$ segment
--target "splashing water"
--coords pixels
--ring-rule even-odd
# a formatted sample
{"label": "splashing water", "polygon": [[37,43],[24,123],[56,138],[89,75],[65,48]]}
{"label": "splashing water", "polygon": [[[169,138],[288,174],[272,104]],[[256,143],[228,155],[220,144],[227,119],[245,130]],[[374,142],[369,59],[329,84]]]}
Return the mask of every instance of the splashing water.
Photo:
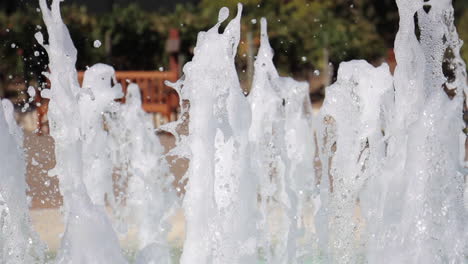
{"label": "splashing water", "polygon": [[23,133],[16,123],[14,116],[13,104],[7,100],[1,100],[0,105],[0,178],[1,183],[0,188],[0,259],[2,263],[14,264],[44,262],[45,253],[45,246],[33,229],[29,218],[25,176],[26,170],[26,163],[23,148]]}
{"label": "splashing water", "polygon": [[252,220],[255,212],[255,179],[252,175],[248,157],[249,146],[248,137],[248,128],[250,124],[250,109],[248,103],[241,90],[234,63],[234,59],[240,37],[240,22],[242,6],[238,5],[238,15],[226,26],[223,33],[218,33],[220,25],[230,15],[227,7],[220,10],[218,23],[208,31],[199,33],[192,61],[184,66],[184,79],[177,84],[181,99],[189,101],[189,134],[186,140],[190,155],[190,164],[187,176],[189,180],[184,200],[186,223],[186,238],[180,263],[255,263],[255,224]]}
{"label": "splashing water", "polygon": [[[467,222],[466,210],[463,205],[463,164],[465,135],[461,132],[464,126],[462,118],[463,106],[463,94],[466,90],[466,68],[459,55],[460,43],[453,24],[453,9],[450,1],[430,1],[431,9],[427,12],[422,9],[423,3],[408,1],[397,1],[401,16],[400,29],[395,44],[395,51],[398,64],[394,77],[395,105],[394,115],[390,120],[389,128],[388,149],[385,162],[386,167],[380,176],[389,178],[383,210],[383,225],[376,235],[382,243],[384,259],[391,263],[399,262],[414,263],[461,263],[465,261],[467,239],[464,226]],[[455,72],[452,79],[444,74],[443,65],[447,61]],[[421,33],[419,39],[411,32],[417,26]],[[413,18],[416,13],[419,23],[415,26]]]}
{"label": "splashing water", "polygon": [[[341,95],[338,102],[332,85],[328,91],[325,104],[335,106],[322,108],[324,126],[319,134],[323,141],[321,145],[327,159],[332,165],[322,176],[322,181],[329,177],[328,187],[322,185],[322,194],[331,206],[323,208],[328,214],[329,231],[323,238],[330,261],[337,262],[355,263],[360,242],[367,245],[362,257],[372,263],[463,263],[466,256],[466,231],[463,225],[467,221],[466,210],[463,206],[463,165],[465,136],[462,131],[463,94],[466,90],[466,77],[465,66],[459,57],[460,42],[453,25],[453,10],[449,1],[423,3],[431,6],[430,12],[424,10],[422,1],[397,1],[400,13],[400,28],[395,43],[395,55],[398,63],[393,80],[394,93],[388,83],[392,79],[384,68],[380,74],[375,73],[363,78],[351,78],[347,85],[350,96]],[[363,75],[362,65],[342,64],[337,85],[341,85],[340,79],[348,79],[354,70]],[[359,122],[353,122],[354,104],[364,119],[367,109],[373,110],[369,113],[375,117],[365,122],[365,127],[356,127]],[[356,199],[361,203],[364,216],[367,220],[361,228],[357,228]],[[455,74],[451,80],[443,73],[443,64],[448,60]],[[370,99],[362,98],[360,91],[370,85],[375,95],[365,92]],[[421,33],[418,39],[414,32],[417,25]],[[414,15],[417,14],[419,25],[414,24]],[[453,56],[446,59],[448,51]],[[348,97],[351,102],[341,102]],[[346,170],[346,163],[353,166]],[[365,184],[366,190],[359,191]],[[339,155],[346,151],[346,157]],[[329,164],[322,160],[322,166]],[[390,96],[384,94],[390,91]]]}
{"label": "splashing water", "polygon": [[392,88],[389,67],[385,65],[375,68],[364,61],[354,61],[340,64],[337,82],[328,88],[325,101],[320,111],[319,118],[323,122],[317,132],[320,145],[320,154],[322,167],[321,190],[322,207],[317,217],[319,223],[324,223],[323,230],[319,231],[322,249],[328,254],[330,263],[358,263],[356,252],[360,250],[356,236],[358,236],[359,216],[355,214],[359,206],[359,195],[364,188],[364,184],[377,175],[377,169],[384,156],[383,134],[385,122],[381,119],[386,115],[386,99],[392,98],[388,96]]}
{"label": "splashing water", "polygon": [[82,135],[81,122],[87,119],[81,119],[81,113],[79,105],[79,99],[86,90],[79,87],[75,65],[77,53],[66,27],[63,23],[60,14],[59,5],[60,1],[53,1],[52,10],[48,8],[45,0],[40,0],[40,5],[49,36],[48,45],[44,44],[42,34],[37,33],[36,38],[48,53],[50,62],[49,67],[50,72],[48,76],[51,83],[51,89],[42,91],[43,97],[50,98],[48,116],[50,124],[50,133],[55,141],[56,168],[48,174],[59,176],[60,188],[64,203],[64,214],[66,218],[66,229],[62,239],[62,244],[57,256],[57,263],[125,263],[118,241],[107,216],[103,205],[94,204],[89,195],[84,182],[85,163],[82,159],[84,146]]}
{"label": "splashing water", "polygon": [[163,156],[163,148],[156,134],[151,116],[143,111],[140,90],[136,84],[130,84],[127,89],[126,102],[114,114],[110,114],[106,119],[113,140],[112,144],[117,151],[114,160],[114,166],[120,169],[121,173],[119,181],[122,190],[127,184],[126,191],[122,191],[118,200],[122,202],[120,208],[123,218],[128,220],[130,226],[135,226],[138,230],[138,249],[140,253],[137,257],[136,263],[171,263],[170,251],[166,239],[169,228],[167,219],[173,212],[177,201],[174,189],[171,185],[174,178],[170,175],[169,166]]}
{"label": "splashing water", "polygon": [[309,198],[312,193],[314,177],[314,162],[315,150],[312,126],[312,109],[308,96],[308,84],[279,76],[273,63],[273,52],[268,40],[266,19],[262,18],[261,23],[261,43],[255,64],[254,78],[251,91],[248,97],[252,112],[252,124],[249,130],[249,139],[251,143],[252,166],[255,174],[259,179],[259,205],[261,217],[259,221],[260,233],[259,246],[263,249],[267,263],[296,263],[296,245],[299,234],[298,226],[303,228],[304,222],[303,210],[305,201]]}
{"label": "splashing water", "polygon": [[[252,149],[252,167],[259,180],[258,190],[259,194],[259,205],[261,216],[259,224],[262,238],[259,242],[265,252],[265,260],[269,263],[281,263],[290,259],[287,253],[294,255],[294,250],[288,252],[288,236],[293,234],[289,234],[289,227],[295,227],[290,222],[288,215],[291,206],[289,194],[286,190],[286,179],[289,168],[289,160],[286,153],[284,133],[285,111],[280,91],[280,78],[273,64],[273,52],[268,41],[266,29],[266,21],[261,19],[261,43],[255,64],[255,69],[252,89],[248,97],[252,112],[252,124],[249,130],[249,138]],[[275,219],[279,230],[273,231]]]}
{"label": "splashing water", "polygon": [[[454,13],[450,0],[436,1],[397,0],[400,17],[400,29],[395,40],[395,52],[398,65],[393,77],[385,64],[375,67],[364,61],[343,62],[340,66],[336,83],[326,89],[326,97],[317,117],[313,117],[308,85],[279,75],[273,63],[273,51],[268,41],[266,19],[261,20],[261,43],[256,60],[252,89],[247,98],[242,92],[234,62],[240,38],[241,4],[236,15],[220,34],[220,26],[229,18],[229,9],[221,8],[216,25],[198,35],[193,59],[184,66],[182,79],[170,85],[180,94],[181,119],[161,128],[175,135],[177,147],[165,155],[150,117],[141,109],[141,97],[138,86],[129,84],[125,105],[114,101],[124,96],[120,86],[111,84],[115,79],[113,67],[97,64],[87,70],[82,87],[78,84],[75,66],[77,52],[60,15],[59,0],[54,0],[50,10],[44,0],[39,1],[49,37],[47,45],[39,32],[35,37],[48,53],[50,89],[43,90],[41,95],[49,99],[50,132],[55,142],[56,167],[48,174],[59,177],[66,228],[55,263],[127,263],[114,230],[126,235],[133,226],[138,228],[135,263],[172,263],[171,245],[167,240],[170,218],[178,205],[167,155],[190,160],[189,169],[182,180],[188,180],[182,205],[185,216],[185,236],[180,263],[313,263],[465,263],[468,253],[467,211],[463,204],[465,184],[465,136],[462,115],[468,88],[465,62],[460,57],[461,42],[454,26]],[[45,263],[45,248],[33,229],[28,215],[22,133],[13,118],[13,105],[3,100],[0,110],[0,257],[1,263]],[[178,126],[188,123],[188,133],[178,133]],[[113,172],[118,174],[117,181],[113,181]],[[105,212],[109,205],[113,213]]]}
{"label": "splashing water", "polygon": [[103,117],[103,113],[108,112],[116,104],[114,100],[123,97],[122,90],[119,83],[115,87],[111,87],[111,79],[115,80],[114,73],[114,69],[110,66],[102,64],[96,64],[85,71],[84,75],[83,84],[78,102],[80,110],[81,124],[82,154],[83,166],[84,170],[83,175],[83,179],[92,202],[97,205],[105,205],[105,196],[110,203],[114,202],[112,175],[112,161],[110,157],[109,138],[108,134],[104,129],[102,122]]}

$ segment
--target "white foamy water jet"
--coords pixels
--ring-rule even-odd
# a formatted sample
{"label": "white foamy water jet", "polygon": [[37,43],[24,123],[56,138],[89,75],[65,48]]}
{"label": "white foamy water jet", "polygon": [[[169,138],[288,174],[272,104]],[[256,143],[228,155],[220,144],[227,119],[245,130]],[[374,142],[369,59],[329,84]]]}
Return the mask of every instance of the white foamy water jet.
{"label": "white foamy water jet", "polygon": [[251,115],[249,105],[241,90],[234,62],[240,35],[240,19],[242,6],[238,5],[238,15],[227,26],[222,34],[218,32],[220,26],[228,17],[229,11],[226,7],[220,10],[218,23],[208,31],[199,33],[192,61],[184,65],[184,78],[175,85],[183,100],[189,100],[189,134],[186,141],[190,152],[190,165],[187,173],[188,183],[183,203],[186,221],[186,237],[180,263],[256,263],[255,221],[256,189],[255,177],[250,173],[248,133]]}
{"label": "white foamy water jet", "polygon": [[285,118],[284,129],[285,145],[288,157],[290,161],[286,184],[288,192],[290,205],[289,212],[289,217],[291,221],[289,229],[290,230],[288,248],[290,259],[287,263],[304,263],[314,255],[316,239],[313,216],[319,207],[319,199],[316,186],[315,165],[316,146],[315,142],[313,120],[314,120],[312,106],[309,95],[309,84],[302,82],[298,82],[290,78],[281,78],[280,85],[285,104]]}
{"label": "white foamy water jet", "polygon": [[83,159],[83,143],[81,123],[81,113],[79,103],[79,98],[89,91],[80,88],[78,82],[75,66],[77,53],[68,31],[61,18],[59,5],[61,1],[53,0],[51,9],[49,9],[45,0],[40,0],[39,2],[49,37],[48,44],[44,44],[42,33],[36,33],[36,39],[46,50],[49,56],[49,72],[47,76],[51,83],[51,89],[43,90],[42,96],[50,99],[49,104],[48,117],[50,125],[50,133],[55,142],[55,149],[56,165],[49,175],[58,175],[60,182],[60,190],[63,197],[64,207],[63,209],[66,221],[66,228],[56,260],[57,263],[126,263],[121,253],[117,238],[108,219],[103,205],[94,205],[90,198],[83,180],[85,170]]}
{"label": "white foamy water jet", "polygon": [[23,133],[16,123],[13,106],[10,101],[5,99],[0,102],[0,201],[0,262],[7,264],[40,263],[44,262],[45,252],[46,247],[39,238],[37,234],[33,229],[29,214],[28,202],[26,194],[27,187],[25,178],[26,170],[26,162],[23,147]]}
{"label": "white foamy water jet", "polygon": [[[258,177],[259,206],[261,218],[259,222],[260,234],[259,244],[263,252],[265,260],[269,263],[285,263],[295,258],[295,241],[289,241],[289,227],[294,227],[288,213],[290,209],[289,195],[286,191],[286,179],[289,167],[289,160],[286,153],[284,133],[285,112],[282,95],[279,90],[280,78],[273,63],[273,51],[268,41],[266,19],[261,19],[261,44],[254,67],[254,74],[251,92],[248,97],[252,112],[252,124],[249,130],[249,136],[252,152],[252,166],[254,174]],[[291,252],[287,251],[289,242],[293,242]]]}
{"label": "white foamy water jet", "polygon": [[[106,205],[106,200],[115,207],[114,191],[112,178],[113,168],[110,145],[110,137],[104,126],[104,113],[115,111],[117,104],[114,100],[123,97],[122,87],[115,81],[115,72],[112,67],[104,64],[96,64],[85,71],[81,93],[78,100],[80,110],[81,126],[81,136],[83,147],[82,151],[83,169],[83,180],[86,186],[89,196],[94,204],[102,206]],[[111,81],[117,83],[113,88]]]}
{"label": "white foamy water jet", "polygon": [[[268,40],[266,19],[262,18],[261,23],[261,43],[255,64],[255,69],[252,89],[248,97],[252,112],[252,124],[249,130],[249,136],[254,174],[258,177],[259,206],[261,217],[259,221],[260,237],[259,245],[262,249],[264,257],[268,263],[296,263],[298,255],[296,251],[299,234],[299,230],[304,231],[303,205],[313,186],[314,172],[313,163],[315,147],[312,126],[311,106],[308,97],[308,85],[291,79],[279,76],[273,63],[273,52]],[[301,255],[308,254],[302,251]]]}
{"label": "white foamy water jet", "polygon": [[173,178],[169,170],[169,166],[163,154],[164,150],[156,134],[152,117],[143,111],[140,89],[136,84],[130,84],[127,89],[126,101],[120,107],[114,116],[110,116],[106,119],[109,129],[114,141],[113,146],[116,151],[114,160],[115,166],[125,173],[120,174],[121,179],[122,193],[122,217],[129,220],[131,227],[135,227],[138,231],[138,254],[136,263],[171,263],[170,246],[167,242],[167,234],[170,227],[167,219],[172,215],[176,205],[177,198],[174,187],[172,186]]}
{"label": "white foamy water jet", "polygon": [[[398,65],[395,72],[393,87],[387,70],[371,73],[355,62],[341,65],[337,83],[328,88],[325,103],[321,111],[324,124],[317,137],[322,140],[321,146],[323,173],[321,182],[323,210],[318,219],[317,226],[328,226],[329,231],[321,235],[329,262],[354,263],[362,259],[370,263],[464,263],[466,253],[466,211],[463,205],[464,172],[463,165],[465,136],[462,131],[463,94],[466,89],[466,78],[465,65],[459,55],[461,43],[453,25],[453,11],[450,1],[426,2],[397,0],[400,13],[400,29],[395,42],[395,52]],[[356,122],[356,109],[365,122]],[[363,94],[359,91],[367,85],[370,89]],[[357,87],[346,95],[346,87]],[[347,76],[349,82],[343,86],[343,76]],[[419,24],[415,26],[415,13]]]}
{"label": "white foamy water jet", "polygon": [[[395,113],[387,131],[389,138],[386,161],[381,176],[386,178],[388,184],[379,190],[384,192],[384,200],[381,208],[383,217],[380,230],[374,234],[379,241],[378,247],[368,257],[376,262],[395,263],[465,263],[467,237],[466,230],[467,217],[463,202],[464,171],[463,166],[465,136],[462,131],[465,126],[462,119],[463,107],[463,94],[466,90],[466,77],[465,66],[459,55],[459,50],[462,43],[459,39],[453,24],[453,9],[450,1],[431,1],[427,2],[402,0],[397,2],[400,14],[400,28],[395,43],[395,52],[398,65],[395,71],[394,81],[395,97]],[[420,33],[418,37],[414,34],[416,26]],[[431,9],[423,11],[424,4]],[[418,25],[413,22],[416,13]]]}
{"label": "white foamy water jet", "polygon": [[376,68],[364,61],[343,62],[340,66],[336,83],[327,88],[325,100],[319,114],[320,124],[317,135],[320,146],[320,155],[322,167],[321,188],[321,200],[322,206],[317,217],[317,226],[321,248],[330,263],[359,263],[358,257],[360,252],[359,231],[358,198],[366,182],[379,172],[375,170],[383,160],[385,153],[385,146],[383,141],[385,124],[386,104],[385,99],[394,99],[389,93],[392,89],[392,77],[386,64]]}

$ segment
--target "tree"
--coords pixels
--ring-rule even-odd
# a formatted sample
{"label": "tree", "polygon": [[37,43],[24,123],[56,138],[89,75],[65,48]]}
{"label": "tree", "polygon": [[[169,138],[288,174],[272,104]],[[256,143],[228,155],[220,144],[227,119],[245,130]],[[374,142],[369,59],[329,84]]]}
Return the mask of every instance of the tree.
{"label": "tree", "polygon": [[461,17],[458,23],[458,27],[457,28],[459,32],[460,38],[465,41],[465,43],[462,48],[462,57],[464,58],[465,62],[468,62],[468,11],[465,11]]}
{"label": "tree", "polygon": [[[384,54],[385,48],[384,42],[371,22],[365,18],[363,13],[358,5],[354,6],[351,1],[343,0],[330,1],[326,0],[291,0],[287,1],[245,0],[240,2],[244,5],[243,20],[243,43],[239,46],[241,57],[245,50],[245,33],[252,32],[258,36],[259,24],[251,21],[258,21],[262,17],[266,17],[268,22],[270,41],[276,53],[275,62],[281,72],[286,73],[300,73],[302,69],[323,69],[327,63],[324,59],[324,49],[329,51],[329,61],[337,65],[342,60],[359,59],[365,59],[372,60]],[[224,5],[235,11],[236,1],[215,1],[203,0],[200,4],[201,16],[205,18],[211,17],[212,25],[216,20],[218,10]],[[374,47],[371,49],[362,47]]]}
{"label": "tree", "polygon": [[136,4],[131,4],[126,7],[114,6],[112,12],[103,16],[100,21],[101,35],[104,45],[107,45],[107,50],[102,49],[107,53],[106,57],[103,61],[112,65],[118,70],[156,70],[157,65],[164,65],[164,46],[167,36],[160,33],[154,28],[150,14],[142,9]]}
{"label": "tree", "polygon": [[[266,17],[268,21],[270,41],[276,53],[274,60],[280,72],[284,75],[293,75],[297,78],[307,79],[315,69],[324,70],[329,62],[337,66],[341,61],[355,59],[364,59],[372,61],[384,55],[386,48],[392,46],[397,23],[393,0],[372,1],[368,0],[277,0],[239,0],[244,6],[242,24],[242,37],[236,62],[242,80],[245,76],[244,71],[249,70],[259,42],[260,17]],[[90,14],[86,8],[75,5],[63,4],[63,17],[79,52],[77,67],[80,71],[97,62],[109,63],[118,70],[154,70],[161,66],[167,65],[168,57],[165,51],[165,44],[170,29],[175,28],[180,31],[181,43],[180,54],[190,60],[198,32],[209,28],[216,23],[219,9],[224,6],[230,7],[232,18],[236,12],[237,0],[202,0],[197,4],[179,4],[173,12],[148,12],[135,4],[124,6],[114,6],[111,12],[99,15]],[[30,5],[9,15],[0,13],[0,22],[4,25],[12,25],[10,33],[0,30],[2,38],[0,49],[0,58],[4,67],[0,66],[0,70],[4,75],[12,72],[27,77],[25,73],[33,71],[33,76],[39,76],[47,64],[47,59],[40,47],[36,45],[33,36],[38,29],[37,25],[41,25],[40,14],[35,10],[35,6]],[[19,55],[13,51],[10,45],[14,43],[22,48],[23,54]],[[93,46],[94,40],[99,40],[103,45],[97,49]],[[39,56],[35,56],[36,50],[40,52]],[[13,67],[24,68],[22,71]]]}

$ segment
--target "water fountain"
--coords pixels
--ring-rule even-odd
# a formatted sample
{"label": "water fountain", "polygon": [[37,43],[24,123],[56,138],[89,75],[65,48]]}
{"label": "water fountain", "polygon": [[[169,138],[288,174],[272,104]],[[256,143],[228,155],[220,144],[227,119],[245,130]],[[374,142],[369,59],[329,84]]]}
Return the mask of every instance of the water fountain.
{"label": "water fountain", "polygon": [[[110,66],[98,64],[88,69],[82,88],[78,83],[75,65],[77,52],[60,15],[59,0],[54,0],[50,10],[45,0],[39,0],[49,37],[47,45],[39,32],[35,37],[48,53],[51,89],[42,90],[42,96],[49,99],[50,132],[55,141],[56,168],[48,173],[58,176],[64,203],[62,210],[66,229],[54,263],[129,263],[119,244],[117,233],[126,233],[132,224],[139,227],[135,263],[173,263],[170,245],[166,240],[170,216],[178,204],[166,156],[171,155],[190,160],[189,168],[183,179],[188,181],[182,205],[185,216],[185,236],[180,263],[390,263],[465,263],[468,255],[467,209],[463,205],[465,183],[464,178],[465,138],[462,114],[468,90],[466,68],[459,54],[461,45],[453,21],[453,10],[450,0],[432,1],[397,0],[400,16],[400,29],[395,40],[395,52],[398,65],[392,77],[386,64],[375,67],[364,61],[344,62],[340,66],[336,83],[327,88],[325,101],[318,115],[313,117],[306,84],[279,75],[273,63],[273,52],[269,44],[265,18],[261,22],[261,45],[255,63],[255,72],[251,93],[246,97],[241,90],[234,62],[240,37],[241,4],[236,15],[220,34],[220,26],[229,18],[229,9],[221,8],[217,24],[207,31],[199,33],[193,59],[184,66],[182,79],[170,85],[180,94],[181,120],[161,127],[176,137],[177,147],[165,155],[149,118],[141,109],[141,99],[137,85],[129,85],[124,105],[113,100],[123,96],[120,85],[112,85],[114,70]],[[45,263],[45,248],[31,227],[27,209],[25,166],[20,129],[14,124],[12,106],[4,101],[0,110],[0,180],[0,257],[3,263]],[[188,123],[188,133],[178,134],[177,126]],[[118,171],[118,182],[112,181],[113,171]]]}

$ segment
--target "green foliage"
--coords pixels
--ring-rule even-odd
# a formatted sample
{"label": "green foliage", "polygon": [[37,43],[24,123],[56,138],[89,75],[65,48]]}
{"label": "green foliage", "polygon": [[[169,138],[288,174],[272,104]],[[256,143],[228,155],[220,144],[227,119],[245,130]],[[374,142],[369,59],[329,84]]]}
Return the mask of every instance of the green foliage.
{"label": "green foliage", "polygon": [[[383,54],[384,48],[383,41],[378,35],[373,25],[366,20],[358,10],[356,6],[350,6],[348,1],[330,1],[324,0],[320,1],[292,0],[281,9],[284,22],[289,24],[286,29],[294,28],[294,31],[288,30],[284,32],[289,41],[292,45],[291,49],[296,49],[295,53],[307,57],[314,67],[323,68],[326,62],[323,59],[323,51],[326,49],[329,53],[329,59],[332,63],[336,64],[341,61],[359,58],[366,59],[371,61]],[[371,49],[362,47],[374,47]],[[297,60],[295,64],[301,64]]]}
{"label": "green foliage", "polygon": [[[199,14],[199,10],[197,7],[190,5],[178,5],[173,12],[161,14],[157,13],[153,14],[150,16],[152,28],[161,35],[163,41],[167,40],[169,29],[178,29],[180,36],[180,53],[188,59],[192,56],[193,48],[195,46],[198,32],[206,29],[210,22],[202,18]],[[162,54],[167,55],[161,50]]]}
{"label": "green foliage", "polygon": [[[0,29],[2,40],[0,47],[0,72],[4,79],[9,76],[22,78],[28,82],[32,80],[45,81],[40,72],[47,71],[48,59],[44,49],[35,41],[34,34],[40,30],[47,38],[47,31],[42,28],[43,26],[41,15],[35,8],[29,7],[25,9],[15,12],[10,15],[0,12],[0,25],[6,25],[6,27]],[[72,6],[65,6],[63,9],[63,16],[71,34],[74,40],[75,45],[80,52],[80,62],[92,60],[95,57],[96,53],[88,43],[88,39],[98,35],[96,19],[88,15],[87,11],[84,7]]]}
{"label": "green foliage", "polygon": [[468,63],[468,11],[465,11],[461,17],[459,22],[458,24],[458,28],[459,34],[461,39],[465,41],[465,42],[462,48],[462,55],[466,63],[467,61]]}
{"label": "green foliage", "polygon": [[[266,17],[268,21],[270,40],[276,53],[275,62],[281,72],[303,76],[312,69],[323,69],[329,60],[336,65],[343,60],[358,59],[373,60],[382,56],[394,36],[394,31],[386,35],[385,25],[396,24],[394,10],[384,17],[385,6],[394,6],[393,0],[381,0],[381,4],[374,4],[375,1],[363,0],[288,0],[239,0],[244,6],[242,25],[242,38],[236,63],[241,71],[246,68],[249,48],[246,35],[250,33],[253,37],[254,55],[259,42],[260,17]],[[92,15],[82,6],[63,4],[63,17],[68,27],[79,53],[77,64],[79,70],[98,62],[110,63],[118,70],[151,70],[167,65],[168,56],[164,48],[170,29],[174,28],[180,30],[181,46],[180,53],[188,60],[191,56],[198,32],[209,28],[216,23],[219,9],[224,6],[230,7],[231,17],[235,16],[238,0],[202,0],[198,5],[178,5],[173,12],[158,13],[145,11],[133,3],[125,7],[115,6],[111,12],[101,15]],[[40,72],[45,70],[47,59],[33,37],[38,25],[42,25],[41,16],[35,8],[21,9],[11,15],[0,12],[0,25],[7,25],[11,32],[5,32],[6,28],[0,28],[0,73],[28,76],[40,76]],[[103,45],[99,48],[93,47],[94,40],[99,40]],[[19,48],[11,49],[11,43],[16,43]],[[40,56],[34,56],[34,51],[40,51]]]}
{"label": "green foliage", "polygon": [[44,51],[33,41],[34,37],[34,33],[38,30],[38,26],[40,23],[40,18],[35,10],[31,9],[28,9],[20,13],[14,13],[8,16],[6,13],[0,12],[0,25],[4,25],[6,26],[0,29],[0,37],[3,41],[0,44],[0,59],[2,63],[0,63],[0,73],[5,76],[20,76],[24,74],[27,79],[28,77],[28,72],[32,69],[40,68],[39,65],[44,58],[40,56],[34,56],[34,51]]}
{"label": "green foliage", "polygon": [[[81,70],[97,62],[102,61],[104,53],[99,49],[94,48],[93,45],[94,40],[99,39],[102,34],[101,30],[100,21],[94,16],[90,15],[86,7],[74,5],[63,5],[62,12],[64,20],[72,37],[75,46],[79,54],[77,62],[77,68]],[[46,29],[41,31],[45,33]]]}
{"label": "green foliage", "polygon": [[[376,29],[370,21],[365,18],[357,6],[351,6],[349,1],[345,0],[330,1],[326,0],[293,0],[287,1],[245,0],[240,2],[244,5],[243,18],[243,38],[245,42],[247,32],[252,32],[258,37],[259,23],[252,23],[251,20],[259,21],[261,17],[266,17],[268,22],[270,41],[276,53],[275,60],[281,71],[291,73],[298,73],[305,69],[315,68],[323,69],[326,64],[324,55],[326,50],[332,63],[337,64],[342,61],[358,58],[372,60],[383,55],[385,51],[384,41],[378,34]],[[230,7],[231,13],[235,13],[237,1],[229,0],[214,1],[203,0],[200,5],[200,14],[204,19],[211,18],[211,25],[216,21],[218,10],[223,6]],[[241,56],[245,51],[246,47],[241,44],[240,49]],[[372,47],[371,49],[362,47]]]}
{"label": "green foliage", "polygon": [[361,0],[357,0],[358,4],[357,5],[360,10],[361,14],[369,20],[375,26],[378,33],[383,39],[387,47],[393,47],[396,32],[397,32],[399,24],[399,18],[397,5],[395,0],[381,0],[375,1]]}
{"label": "green foliage", "polygon": [[465,16],[468,8],[468,1],[464,0],[452,0],[455,11],[455,16],[456,20],[460,19],[464,14]]}
{"label": "green foliage", "polygon": [[[111,12],[102,17],[100,26],[102,38],[102,42],[108,45],[106,57],[105,61],[120,70],[155,70],[157,65],[163,65],[164,47],[166,38],[166,33],[158,32],[153,25],[154,17],[134,4],[124,7],[115,6]],[[111,45],[106,43],[110,41]]]}

